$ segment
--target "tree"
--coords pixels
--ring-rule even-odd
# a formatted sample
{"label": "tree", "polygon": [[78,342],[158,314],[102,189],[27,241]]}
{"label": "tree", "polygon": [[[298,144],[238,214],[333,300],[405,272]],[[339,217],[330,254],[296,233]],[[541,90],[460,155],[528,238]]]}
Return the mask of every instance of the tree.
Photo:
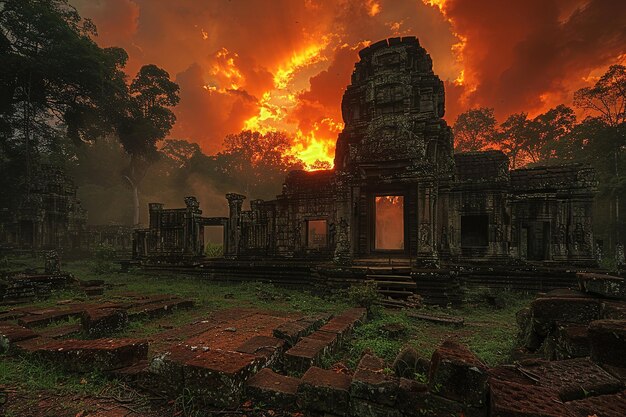
{"label": "tree", "polygon": [[531,124],[527,117],[527,113],[517,113],[509,116],[500,126],[497,135],[499,146],[509,158],[511,168],[517,168],[525,164],[528,158],[527,145],[531,136]]}
{"label": "tree", "polygon": [[573,130],[576,123],[576,117],[573,110],[562,104],[535,117],[530,123],[530,134],[527,138],[525,148],[533,163],[537,162],[546,163],[553,159],[562,159],[565,155],[558,155],[558,151],[564,149],[558,145],[562,141],[566,140]]}
{"label": "tree", "polygon": [[469,110],[459,115],[454,123],[453,130],[455,138],[455,147],[457,151],[478,151],[484,149],[493,139],[496,132],[496,121],[493,109],[481,107]]}
{"label": "tree", "polygon": [[[591,87],[586,87],[574,92],[574,104],[578,107],[592,112],[600,123],[606,126],[605,133],[607,141],[607,147],[605,155],[609,156],[614,178],[613,185],[621,184],[621,166],[623,162],[622,154],[626,143],[626,67],[622,65],[612,65],[604,75]],[[615,187],[610,191],[613,195],[613,205],[612,216],[614,220],[613,237],[615,243],[619,243],[620,209],[620,187]]]}
{"label": "tree", "polygon": [[121,144],[130,157],[130,163],[124,175],[133,192],[134,224],[138,225],[140,221],[139,186],[150,165],[157,157],[157,142],[165,138],[175,122],[176,118],[171,108],[179,102],[179,88],[177,84],[170,80],[168,72],[154,65],[144,65],[130,84],[128,99],[121,108],[122,112],[119,116],[118,129],[118,134]]}
{"label": "tree", "polygon": [[16,132],[22,141],[28,165],[41,140],[56,135],[55,129],[64,126],[66,135],[78,142],[95,129],[101,130],[106,126],[110,127],[110,95],[124,89],[124,75],[121,68],[126,64],[127,54],[119,48],[103,49],[97,46],[90,36],[95,35],[95,28],[89,20],[83,20],[72,6],[68,5],[67,0],[25,0],[21,1],[0,1],[0,58],[3,63],[3,70],[0,79],[2,94],[0,105],[0,129],[11,138]]}
{"label": "tree", "polygon": [[292,142],[291,138],[284,132],[270,132],[263,134],[259,132],[246,130],[236,134],[228,135],[224,141],[224,150],[214,157],[218,173],[226,177],[231,177],[237,180],[236,188],[249,195],[252,190],[257,196],[268,194],[274,190],[275,184],[280,184],[287,172],[294,169],[302,169],[303,165],[298,159],[289,154]]}

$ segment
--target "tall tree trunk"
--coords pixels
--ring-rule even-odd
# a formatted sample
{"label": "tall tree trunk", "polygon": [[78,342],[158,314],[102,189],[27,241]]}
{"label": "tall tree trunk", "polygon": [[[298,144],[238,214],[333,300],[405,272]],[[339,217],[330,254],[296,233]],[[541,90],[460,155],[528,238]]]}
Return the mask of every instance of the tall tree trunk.
{"label": "tall tree trunk", "polygon": [[137,185],[133,183],[133,193],[134,211],[134,215],[133,219],[134,223],[135,226],[139,226],[140,222],[140,211],[139,194],[139,190]]}
{"label": "tall tree trunk", "polygon": [[140,221],[140,209],[139,194],[139,190],[137,182],[133,180],[130,176],[125,175],[124,177],[128,182],[132,190],[133,196],[133,225],[138,228]]}

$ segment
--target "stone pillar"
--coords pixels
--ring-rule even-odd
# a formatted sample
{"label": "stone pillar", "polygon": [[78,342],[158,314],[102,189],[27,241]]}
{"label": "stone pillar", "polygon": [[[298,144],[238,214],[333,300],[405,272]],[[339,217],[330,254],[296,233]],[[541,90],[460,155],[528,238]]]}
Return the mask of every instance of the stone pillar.
{"label": "stone pillar", "polygon": [[199,207],[199,202],[195,196],[189,196],[184,199],[186,207],[184,234],[184,253],[195,256],[203,256],[203,242],[200,223],[199,225],[198,218],[202,213]]}
{"label": "stone pillar", "polygon": [[435,245],[435,213],[436,191],[433,182],[424,182],[418,184],[418,231],[417,266],[424,267],[432,267],[437,266],[438,260]]}
{"label": "stone pillar", "polygon": [[241,217],[243,201],[244,201],[246,197],[240,194],[230,193],[226,195],[229,206],[229,218],[227,224],[227,230],[226,234],[227,238],[224,243],[225,244],[224,253],[226,257],[235,258],[239,255],[240,249],[241,227]]}
{"label": "stone pillar", "polygon": [[336,194],[336,217],[334,262],[343,265],[348,265],[352,263],[351,227],[352,217],[352,211],[351,192],[348,179],[348,174],[344,172],[337,172]]}

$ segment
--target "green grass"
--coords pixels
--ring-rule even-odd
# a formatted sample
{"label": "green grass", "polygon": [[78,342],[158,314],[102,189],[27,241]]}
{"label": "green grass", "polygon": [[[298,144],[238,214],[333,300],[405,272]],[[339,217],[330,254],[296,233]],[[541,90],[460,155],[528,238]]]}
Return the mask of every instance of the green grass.
{"label": "green grass", "polygon": [[[164,273],[147,273],[140,270],[123,273],[115,271],[102,274],[95,274],[91,260],[63,263],[62,269],[82,280],[103,279],[107,288],[102,299],[116,301],[123,293],[154,294],[165,294],[194,299],[196,307],[190,310],[179,310],[168,316],[154,320],[139,319],[131,321],[127,329],[114,336],[149,337],[170,328],[176,328],[208,316],[214,311],[229,308],[253,308],[290,313],[300,312],[305,314],[324,313],[339,313],[354,304],[345,292],[337,292],[332,296],[322,297],[307,291],[281,288],[268,283],[221,283],[208,281],[196,275],[179,275]],[[490,366],[506,362],[516,341],[516,329],[515,313],[527,304],[530,298],[516,294],[497,294],[506,302],[501,310],[486,305],[484,294],[470,293],[466,304],[459,308],[442,308],[424,307],[420,312],[442,313],[465,318],[465,326],[457,327],[426,322],[410,317],[403,311],[373,308],[370,321],[355,329],[354,335],[340,352],[324,358],[323,363],[326,368],[339,361],[353,369],[364,351],[369,350],[391,363],[399,351],[406,345],[414,346],[422,357],[429,358],[441,342],[450,338],[466,344],[482,360]],[[16,357],[0,356],[0,384],[26,387],[37,390],[50,390],[61,389],[61,393],[95,393],[109,382],[100,374],[84,376],[68,375],[54,366]],[[42,307],[52,306],[63,300],[90,300],[79,291],[62,291],[30,304]],[[5,263],[10,270],[39,267],[44,261],[26,257],[7,259]],[[397,322],[406,328],[406,332],[394,339],[382,330],[384,325]],[[75,321],[56,322],[55,326],[70,324]]]}

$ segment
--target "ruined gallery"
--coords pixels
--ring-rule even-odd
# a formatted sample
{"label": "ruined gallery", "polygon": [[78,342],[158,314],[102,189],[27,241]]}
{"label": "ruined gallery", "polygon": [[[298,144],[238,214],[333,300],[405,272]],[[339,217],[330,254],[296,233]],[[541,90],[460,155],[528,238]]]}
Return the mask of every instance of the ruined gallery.
{"label": "ruined gallery", "polygon": [[499,150],[454,154],[454,139],[450,128],[443,119],[445,108],[444,84],[433,71],[431,58],[414,36],[379,41],[360,51],[360,60],[355,66],[351,82],[343,95],[342,110],[345,127],[337,140],[334,169],[310,172],[294,171],[287,176],[281,194],[273,201],[252,200],[248,211],[243,208],[245,195],[227,194],[230,213],[228,218],[203,218],[196,198],[188,198],[186,209],[164,209],[162,204],[150,204],[150,228],[135,232],[135,256],[139,259],[191,258],[203,255],[203,226],[224,226],[224,256],[231,259],[276,258],[332,260],[340,264],[350,264],[357,260],[403,258],[418,266],[439,265],[443,262],[476,260],[501,261],[520,260],[586,264],[594,262],[592,215],[595,180],[592,168],[579,164],[509,170],[509,158]]}

